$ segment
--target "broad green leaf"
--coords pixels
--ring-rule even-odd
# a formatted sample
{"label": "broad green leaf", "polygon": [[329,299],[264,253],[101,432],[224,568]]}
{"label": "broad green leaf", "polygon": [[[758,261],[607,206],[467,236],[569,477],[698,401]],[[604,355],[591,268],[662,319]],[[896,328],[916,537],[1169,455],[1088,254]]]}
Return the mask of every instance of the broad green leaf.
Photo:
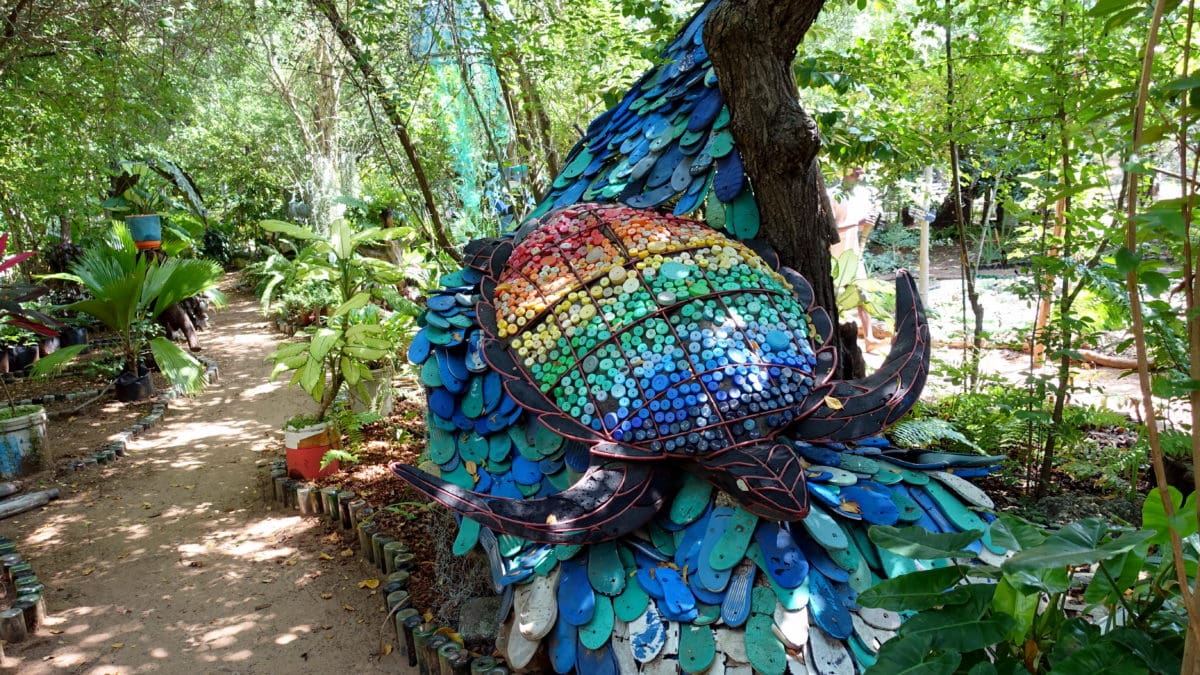
{"label": "broad green leaf", "polygon": [[962,577],[971,570],[964,566],[951,566],[919,571],[884,580],[860,593],[858,603],[868,607],[876,607],[896,611],[917,611],[935,607],[966,602],[969,598],[968,591],[958,584]]}
{"label": "broad green leaf", "polygon": [[[1168,520],[1159,488],[1154,488],[1148,493],[1143,505],[1143,527],[1155,533],[1149,540],[1151,543],[1164,544],[1170,540],[1170,526],[1172,522]],[[1186,537],[1198,531],[1195,505],[1196,499],[1195,492],[1184,502],[1181,492],[1174,487],[1168,486],[1168,495],[1178,519],[1174,523],[1181,537]]]}
{"label": "broad green leaf", "polygon": [[1025,520],[1010,514],[1000,513],[990,527],[993,543],[1013,552],[1039,545],[1045,541],[1046,536],[1039,527]]}
{"label": "broad green leaf", "polygon": [[260,225],[265,231],[272,232],[282,233],[294,238],[304,240],[315,240],[320,238],[317,233],[306,228],[282,221],[269,219],[260,221]]}
{"label": "broad green leaf", "polygon": [[963,549],[967,546],[976,541],[983,535],[982,531],[972,530],[956,533],[932,533],[920,526],[911,526],[900,528],[889,526],[874,526],[869,529],[869,537],[876,545],[903,556],[916,559],[963,558],[971,558],[975,555]]}
{"label": "broad green leaf", "polygon": [[1101,539],[1107,531],[1107,525],[1098,519],[1089,519],[1068,524],[1053,534],[1040,546],[1020,551],[1001,566],[1005,572],[1011,574],[1022,571],[1082,565],[1110,559],[1130,550],[1153,536],[1153,532],[1141,531],[1125,532],[1119,537],[1100,544]]}
{"label": "broad green leaf", "polygon": [[[1147,543],[1108,561],[1100,563],[1095,575],[1085,590],[1084,597],[1085,602],[1114,604],[1135,584],[1144,565],[1148,547]],[[1116,586],[1109,580],[1110,575],[1115,580]]]}
{"label": "broad green leaf", "polygon": [[881,645],[875,665],[866,670],[866,675],[952,675],[961,661],[961,655],[953,652],[931,652],[931,639],[926,635],[919,636],[897,636]]}
{"label": "broad green leaf", "polygon": [[986,617],[982,617],[991,601],[995,586],[974,585],[967,587],[975,597],[964,604],[920,612],[910,618],[900,629],[900,634],[905,636],[928,635],[934,649],[941,649],[961,653],[985,648],[1003,641],[1014,625],[1013,618],[1003,614]]}
{"label": "broad green leaf", "polygon": [[310,354],[303,368],[297,372],[298,381],[302,388],[315,400],[320,402],[325,379],[324,372],[321,361],[314,359]]}
{"label": "broad green leaf", "polygon": [[1052,594],[1064,592],[1070,588],[1070,576],[1067,566],[1006,571],[1004,577],[1022,593],[1045,593]]}
{"label": "broad green leaf", "polygon": [[1181,671],[1181,659],[1168,649],[1164,649],[1162,645],[1156,642],[1147,633],[1132,627],[1122,626],[1114,629],[1105,636],[1105,640],[1119,645],[1124,651],[1138,657],[1153,673],[1176,673]]}
{"label": "broad green leaf", "polygon": [[1117,249],[1114,255],[1114,259],[1117,270],[1123,275],[1137,269],[1141,262],[1141,257],[1136,253],[1132,252],[1126,248],[1122,247]]}
{"label": "broad green leaf", "polygon": [[992,608],[994,612],[1004,614],[1013,618],[1013,626],[1007,637],[1008,642],[1015,644],[1023,644],[1027,635],[1033,624],[1040,598],[1039,593],[1023,593],[1016,588],[1006,579],[1001,579],[997,586],[992,602]]}
{"label": "broad green leaf", "polygon": [[351,311],[362,307],[370,302],[371,295],[364,291],[356,294],[335,309],[332,316],[335,318],[340,317]]}
{"label": "broad green leaf", "polygon": [[311,342],[311,346],[309,351],[311,358],[321,362],[327,356],[342,336],[341,331],[332,328],[324,327],[319,329],[312,335]]}

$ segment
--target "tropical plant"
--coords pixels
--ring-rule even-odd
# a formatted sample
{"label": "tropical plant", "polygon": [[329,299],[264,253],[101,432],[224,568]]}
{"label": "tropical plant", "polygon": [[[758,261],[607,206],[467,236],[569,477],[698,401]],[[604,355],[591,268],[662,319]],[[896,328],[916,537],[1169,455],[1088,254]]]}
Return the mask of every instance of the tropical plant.
{"label": "tropical plant", "polygon": [[307,329],[304,341],[282,344],[270,357],[275,363],[270,379],[291,371],[291,383],[299,385],[319,406],[317,417],[323,421],[343,387],[361,388],[363,383],[372,380],[371,368],[375,363],[396,353],[401,345],[398,334],[389,331],[377,321],[357,323],[351,319],[352,314],[372,303],[395,297],[395,284],[405,280],[403,273],[385,261],[361,255],[360,248],[411,235],[407,228],[368,228],[357,231],[344,219],[331,224],[328,238],[322,237],[315,230],[280,221],[268,220],[261,223],[263,229],[284,234],[294,239],[307,242],[309,266],[296,278],[301,281],[323,281],[333,287],[336,304],[324,321]]}
{"label": "tropical plant", "polygon": [[[953,534],[933,534],[919,527],[872,527],[869,538],[883,549],[904,557],[925,560],[966,560],[975,556],[964,548],[983,534],[986,543],[1015,553],[998,564],[940,564],[887,580],[864,591],[857,600],[864,606],[915,613],[903,623],[896,637],[883,644],[869,675],[921,672],[929,675],[1019,673],[1089,674],[1094,673],[1179,673],[1184,645],[1180,637],[1188,616],[1174,577],[1174,560],[1151,547],[1166,541],[1167,519],[1155,494],[1146,503],[1147,530],[1114,527],[1098,519],[1081,520],[1050,532],[1014,517],[1001,515],[985,533],[977,530]],[[1200,549],[1194,519],[1182,528],[1188,533],[1187,575],[1193,578]],[[1081,573],[1090,569],[1090,580]]]}
{"label": "tropical plant", "polygon": [[[204,387],[204,367],[194,358],[164,336],[149,338],[146,329],[161,312],[184,299],[209,291],[219,303],[223,300],[214,288],[222,273],[219,265],[207,260],[169,258],[161,261],[139,254],[126,227],[117,223],[111,242],[88,249],[68,273],[48,276],[82,284],[92,297],[70,304],[65,309],[90,315],[118,334],[123,370],[136,376],[144,351],[148,347],[161,371],[168,380],[186,393],[196,393]],[[44,376],[55,372],[85,349],[86,344],[63,348],[36,364],[33,375]]]}

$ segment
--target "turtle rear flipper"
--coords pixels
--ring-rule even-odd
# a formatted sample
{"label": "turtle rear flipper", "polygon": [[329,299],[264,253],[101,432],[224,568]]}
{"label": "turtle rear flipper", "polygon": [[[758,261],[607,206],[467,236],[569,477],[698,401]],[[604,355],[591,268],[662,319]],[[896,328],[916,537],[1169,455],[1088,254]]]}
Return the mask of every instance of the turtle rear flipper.
{"label": "turtle rear flipper", "polygon": [[724,490],[749,511],[763,518],[791,521],[802,520],[809,512],[804,465],[795,450],[784,443],[764,443],[756,445],[734,447],[714,454],[697,457],[698,464],[706,470],[703,476]]}
{"label": "turtle rear flipper", "polygon": [[513,499],[489,496],[467,490],[432,476],[407,464],[395,463],[391,465],[392,471],[424,494],[462,515],[498,532],[514,535],[535,542],[562,544],[591,544],[613,539],[638,529],[657,513],[664,501],[664,494],[654,467],[644,463],[614,462],[590,467],[572,487],[558,494],[538,499]]}

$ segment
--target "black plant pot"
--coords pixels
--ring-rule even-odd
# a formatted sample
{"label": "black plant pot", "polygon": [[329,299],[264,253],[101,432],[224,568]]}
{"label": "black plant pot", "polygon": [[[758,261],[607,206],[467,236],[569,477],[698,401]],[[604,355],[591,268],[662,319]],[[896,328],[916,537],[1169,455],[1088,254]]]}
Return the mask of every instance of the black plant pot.
{"label": "black plant pot", "polygon": [[9,372],[17,372],[25,370],[31,367],[38,357],[39,351],[37,346],[17,345],[12,345],[8,349]]}
{"label": "black plant pot", "polygon": [[60,346],[64,347],[69,346],[87,344],[87,332],[85,328],[79,327],[66,327],[59,331],[59,336]]}
{"label": "black plant pot", "polygon": [[149,371],[143,364],[139,364],[139,376],[135,377],[132,373],[124,372],[116,378],[114,383],[117,400],[121,402],[131,402],[144,400],[153,395],[154,391],[153,383]]}

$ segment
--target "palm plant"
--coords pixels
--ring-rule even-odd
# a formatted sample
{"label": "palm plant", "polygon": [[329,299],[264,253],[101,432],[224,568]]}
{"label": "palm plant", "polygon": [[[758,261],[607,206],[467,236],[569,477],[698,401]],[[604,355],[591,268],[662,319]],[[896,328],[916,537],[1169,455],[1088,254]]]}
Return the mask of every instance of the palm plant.
{"label": "palm plant", "polygon": [[[196,359],[164,336],[147,339],[146,326],[167,308],[185,299],[206,291],[212,291],[222,272],[220,266],[209,260],[169,258],[160,262],[138,254],[126,227],[117,225],[111,241],[88,250],[71,268],[71,272],[47,276],[83,284],[92,297],[70,304],[65,309],[90,314],[118,335],[124,371],[137,377],[141,356],[147,346],[164,376],[185,393],[196,393],[204,387],[204,368]],[[61,349],[36,364],[33,375],[45,375],[56,371],[80,353],[86,346],[80,345]]]}

